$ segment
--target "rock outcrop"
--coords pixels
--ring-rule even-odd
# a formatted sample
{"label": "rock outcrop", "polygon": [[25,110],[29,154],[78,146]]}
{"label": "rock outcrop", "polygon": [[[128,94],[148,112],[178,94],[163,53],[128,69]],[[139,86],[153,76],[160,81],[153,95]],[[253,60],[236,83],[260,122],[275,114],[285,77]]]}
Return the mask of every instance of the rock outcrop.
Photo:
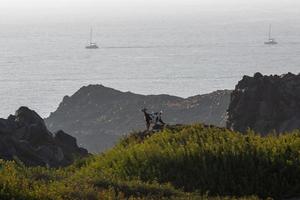
{"label": "rock outcrop", "polygon": [[292,130],[300,128],[300,74],[297,75],[290,73],[279,76],[275,75],[265,76],[257,72],[254,77],[244,76],[242,80],[237,84],[234,91],[232,92],[230,105],[228,111],[228,118],[227,127],[237,131],[244,132],[249,128],[264,135],[274,131],[278,133]]}
{"label": "rock outcrop", "polygon": [[99,85],[90,85],[82,88],[70,97],[66,95],[56,111],[52,113],[45,121],[49,129],[55,131],[60,129],[66,131],[76,137],[81,145],[89,149],[89,151],[96,152],[102,151],[112,146],[122,135],[131,131],[145,129],[145,125],[143,113],[140,110],[145,107],[150,111],[158,111],[163,110],[163,119],[168,123],[175,124],[179,123],[182,124],[200,122],[221,126],[225,126],[226,120],[226,113],[229,103],[231,91],[227,90],[218,91],[208,94],[195,96],[188,98],[183,98],[167,95],[141,95],[128,92],[123,92],[119,91]]}
{"label": "rock outcrop", "polygon": [[26,107],[21,107],[16,111],[15,115],[11,115],[6,119],[0,119],[0,158],[7,160],[16,160],[21,161],[28,166],[43,166],[56,167],[70,165],[76,157],[88,156],[88,151],[77,146],[75,138],[61,131],[56,132],[58,133],[53,134],[48,130],[43,119],[34,111]]}

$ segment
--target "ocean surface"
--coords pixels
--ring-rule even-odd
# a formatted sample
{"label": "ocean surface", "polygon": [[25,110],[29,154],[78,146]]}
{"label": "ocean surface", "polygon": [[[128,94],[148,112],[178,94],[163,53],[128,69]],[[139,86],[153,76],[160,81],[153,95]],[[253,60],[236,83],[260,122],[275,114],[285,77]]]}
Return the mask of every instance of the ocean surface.
{"label": "ocean surface", "polygon": [[128,22],[100,23],[93,24],[94,32],[94,39],[101,48],[94,50],[88,50],[84,48],[88,41],[90,24],[79,23],[63,24],[0,25],[0,117],[6,117],[20,106],[25,105],[35,110],[45,118],[55,110],[65,95],[71,95],[81,87],[90,84],[100,84],[124,91],[130,91],[143,94],[159,94],[164,93],[184,97],[211,92],[220,89],[233,89],[243,75],[252,75],[258,71],[264,74],[280,74],[288,72],[299,73],[300,65],[300,22],[295,19],[272,21],[273,29],[273,35],[280,44],[273,46],[268,46],[263,44],[267,37],[268,28],[270,21],[264,19],[258,20],[249,20],[221,21],[211,22],[198,20],[194,21],[190,19],[182,20],[165,20]]}

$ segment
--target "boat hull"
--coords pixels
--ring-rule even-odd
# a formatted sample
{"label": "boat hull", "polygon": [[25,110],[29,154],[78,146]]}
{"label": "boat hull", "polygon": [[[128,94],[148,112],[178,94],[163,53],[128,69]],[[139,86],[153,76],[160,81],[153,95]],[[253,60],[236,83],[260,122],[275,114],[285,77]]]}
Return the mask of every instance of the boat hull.
{"label": "boat hull", "polygon": [[100,47],[96,46],[87,46],[84,48],[89,49],[98,49]]}
{"label": "boat hull", "polygon": [[272,41],[274,42],[264,42],[265,45],[275,45],[279,43]]}

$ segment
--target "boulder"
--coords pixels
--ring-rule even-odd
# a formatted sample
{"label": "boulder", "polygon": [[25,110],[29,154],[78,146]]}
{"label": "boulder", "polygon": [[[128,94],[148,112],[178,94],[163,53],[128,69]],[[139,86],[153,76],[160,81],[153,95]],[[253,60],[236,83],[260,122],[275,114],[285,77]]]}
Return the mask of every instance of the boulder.
{"label": "boulder", "polygon": [[17,122],[23,126],[34,125],[34,124],[38,125],[45,126],[44,120],[34,111],[29,109],[28,107],[23,107],[25,106],[21,107],[15,112],[15,120],[13,121]]}
{"label": "boulder", "polygon": [[300,74],[297,75],[290,73],[279,76],[275,75],[265,76],[257,72],[253,77],[245,76],[239,81],[231,95],[228,111],[228,116],[227,127],[237,131],[244,132],[249,128],[264,135],[274,131],[278,133],[289,131],[300,128]]}
{"label": "boulder", "polygon": [[75,138],[61,131],[54,136],[47,128],[42,118],[34,111],[26,107],[22,107],[17,110],[15,115],[8,116],[8,119],[0,119],[0,158],[7,160],[16,160],[22,162],[26,165],[31,166],[43,166],[56,167],[69,165],[77,158],[87,156],[88,152],[77,145]]}
{"label": "boulder", "polygon": [[76,148],[77,146],[76,138],[72,136],[67,134],[61,130],[57,132],[54,135],[54,139],[56,143],[61,145],[64,146],[72,148]]}
{"label": "boulder", "polygon": [[65,160],[72,160],[78,155],[87,155],[88,153],[88,151],[86,149],[82,148],[78,148],[76,138],[71,136],[61,130],[57,132],[56,131],[54,138],[55,143],[59,146],[60,146],[65,156]]}
{"label": "boulder", "polygon": [[60,147],[53,145],[42,145],[36,149],[36,152],[41,156],[44,161],[48,166],[52,166],[57,167],[61,165],[62,162],[63,164],[65,157],[64,158],[64,153],[61,148],[62,147]]}

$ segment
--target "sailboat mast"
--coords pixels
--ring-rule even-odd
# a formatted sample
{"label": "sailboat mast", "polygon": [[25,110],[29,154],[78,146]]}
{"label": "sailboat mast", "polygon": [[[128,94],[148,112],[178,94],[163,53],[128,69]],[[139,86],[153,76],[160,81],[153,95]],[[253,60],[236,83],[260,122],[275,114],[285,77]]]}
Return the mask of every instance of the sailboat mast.
{"label": "sailboat mast", "polygon": [[271,38],[271,23],[269,26],[269,41]]}
{"label": "sailboat mast", "polygon": [[92,43],[92,39],[93,29],[91,27],[90,34],[90,45]]}

